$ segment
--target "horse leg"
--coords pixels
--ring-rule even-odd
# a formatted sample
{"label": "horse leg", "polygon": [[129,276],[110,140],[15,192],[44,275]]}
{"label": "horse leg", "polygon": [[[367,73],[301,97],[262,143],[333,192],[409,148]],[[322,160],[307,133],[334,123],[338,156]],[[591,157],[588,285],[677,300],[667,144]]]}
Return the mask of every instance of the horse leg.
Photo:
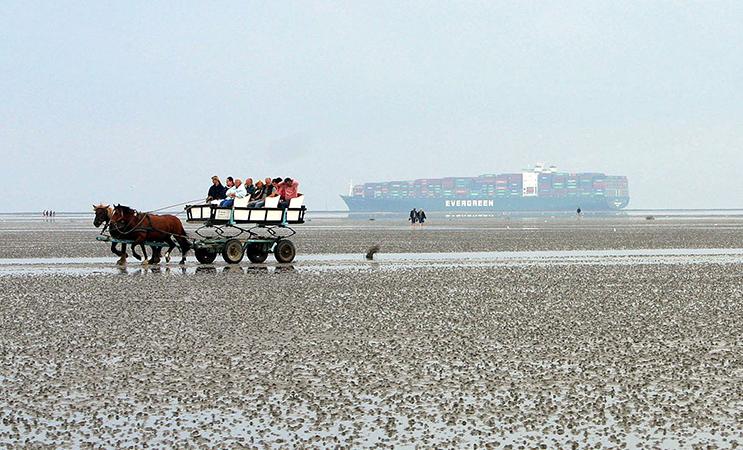
{"label": "horse leg", "polygon": [[169,263],[171,258],[170,257],[172,251],[175,247],[176,245],[171,236],[168,236],[165,242],[168,244],[168,248],[166,252],[165,253],[165,261]]}
{"label": "horse leg", "polygon": [[116,255],[120,257],[118,261],[117,262],[118,265],[122,265],[126,263],[126,259],[128,255],[126,255],[125,251],[118,251],[116,248],[116,244],[115,242],[111,244],[111,251]]}
{"label": "horse leg", "polygon": [[144,267],[145,266],[150,263],[147,259],[146,255],[146,251],[144,249],[145,234],[143,233],[137,235],[137,237],[133,239],[134,241],[132,244],[132,248],[136,248],[134,247],[139,246],[143,249],[144,256],[141,263]]}
{"label": "horse leg", "polygon": [[136,252],[136,248],[134,244],[132,244],[132,253],[134,257],[138,260],[140,260],[143,258]]}
{"label": "horse leg", "polygon": [[182,258],[179,264],[185,264],[186,262],[186,256],[190,248],[190,244],[188,240],[183,237],[179,236],[175,238],[178,242],[182,254]]}
{"label": "horse leg", "polygon": [[143,255],[140,257],[136,252],[134,249],[135,248],[133,244],[133,253],[135,257],[139,260],[145,260],[147,259],[147,255],[146,248],[143,244],[140,244],[139,246],[142,251]]}
{"label": "horse leg", "polygon": [[159,247],[152,247],[152,256],[150,260],[151,265],[152,264],[157,264],[160,262],[160,258],[161,248]]}

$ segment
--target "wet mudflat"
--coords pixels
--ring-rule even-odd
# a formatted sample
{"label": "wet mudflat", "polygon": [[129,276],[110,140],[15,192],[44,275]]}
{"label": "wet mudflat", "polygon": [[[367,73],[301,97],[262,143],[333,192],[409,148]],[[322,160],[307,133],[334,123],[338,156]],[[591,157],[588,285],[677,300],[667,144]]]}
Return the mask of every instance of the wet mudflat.
{"label": "wet mudflat", "polygon": [[[0,267],[15,267],[0,277],[0,444],[21,447],[37,444],[56,446],[205,446],[462,446],[474,443],[550,448],[592,444],[634,447],[730,446],[743,440],[743,332],[743,266],[739,232],[701,228],[707,237],[728,236],[731,245],[696,246],[700,251],[536,253],[429,256],[381,256],[376,264],[356,260],[350,247],[328,247],[342,256],[308,252],[300,245],[297,265],[179,266],[173,264],[147,269],[132,264],[120,269],[98,257],[88,261],[4,261]],[[402,244],[410,230],[375,230]],[[52,266],[62,269],[56,273],[28,269]],[[317,239],[312,228],[301,232]],[[425,241],[428,229],[416,235]],[[94,270],[71,273],[70,268]],[[364,242],[358,235],[352,246]]]}
{"label": "wet mudflat", "polygon": [[[587,217],[581,220],[573,218],[471,219],[433,219],[422,228],[411,228],[405,221],[381,220],[376,221],[315,219],[296,227],[298,234],[292,238],[301,254],[330,253],[364,253],[371,245],[380,244],[384,253],[425,252],[469,252],[504,251],[631,249],[672,248],[743,248],[743,217],[703,217],[659,218],[650,222],[642,217],[602,218]],[[89,220],[19,221],[0,221],[0,258],[91,257],[111,256],[108,245],[94,240],[100,231],[92,227],[92,215]],[[195,236],[196,225],[187,224],[186,229],[190,235]]]}

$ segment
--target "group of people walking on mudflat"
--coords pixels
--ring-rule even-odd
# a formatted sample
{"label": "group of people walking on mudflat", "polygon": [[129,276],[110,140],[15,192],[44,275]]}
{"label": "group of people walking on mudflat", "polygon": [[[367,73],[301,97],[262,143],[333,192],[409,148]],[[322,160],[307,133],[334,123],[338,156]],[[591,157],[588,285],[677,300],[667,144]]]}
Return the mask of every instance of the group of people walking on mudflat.
{"label": "group of people walking on mudflat", "polygon": [[260,208],[264,206],[266,198],[275,197],[281,198],[277,207],[284,208],[288,207],[290,200],[301,195],[298,191],[299,183],[291,178],[274,178],[268,177],[263,180],[259,180],[254,184],[252,178],[246,178],[244,184],[240,178],[227,177],[225,186],[223,186],[219,177],[215,175],[212,179],[212,185],[209,189],[206,203],[217,204],[221,207],[232,207],[235,199],[248,197],[249,201],[246,207],[253,208]]}
{"label": "group of people walking on mudflat", "polygon": [[419,225],[423,225],[427,217],[423,209],[417,209],[413,208],[410,212],[408,220],[411,222],[411,226],[418,224]]}

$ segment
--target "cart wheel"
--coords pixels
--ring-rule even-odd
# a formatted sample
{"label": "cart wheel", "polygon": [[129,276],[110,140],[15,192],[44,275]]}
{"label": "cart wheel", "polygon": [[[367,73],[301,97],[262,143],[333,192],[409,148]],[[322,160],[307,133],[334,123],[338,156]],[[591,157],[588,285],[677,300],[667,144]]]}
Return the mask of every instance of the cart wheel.
{"label": "cart wheel", "polygon": [[243,258],[244,254],[244,249],[242,243],[237,239],[228,239],[222,251],[222,256],[225,262],[232,264],[236,264],[240,262]]}
{"label": "cart wheel", "polygon": [[296,250],[294,244],[289,240],[284,239],[277,242],[274,248],[274,255],[276,259],[279,263],[289,263],[293,261],[296,254]]}
{"label": "cart wheel", "polygon": [[210,248],[206,247],[200,247],[195,249],[195,256],[198,261],[203,264],[208,264],[212,263],[215,259],[218,254]]}
{"label": "cart wheel", "polygon": [[264,249],[264,245],[255,243],[250,243],[247,247],[245,252],[249,260],[253,263],[262,263],[266,260],[268,256],[268,252]]}

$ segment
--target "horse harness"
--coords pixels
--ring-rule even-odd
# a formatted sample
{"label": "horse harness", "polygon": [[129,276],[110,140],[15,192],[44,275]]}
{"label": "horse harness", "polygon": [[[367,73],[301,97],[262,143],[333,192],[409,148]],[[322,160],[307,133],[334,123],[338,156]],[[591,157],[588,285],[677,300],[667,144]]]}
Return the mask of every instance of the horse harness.
{"label": "horse harness", "polygon": [[[135,232],[141,232],[139,231],[150,232],[156,232],[173,236],[178,236],[182,237],[187,238],[187,236],[176,233],[172,233],[155,228],[152,224],[152,220],[149,213],[141,213],[134,211],[135,216],[143,216],[140,220],[136,225],[126,232],[122,232],[117,222],[110,222],[112,228],[116,227],[116,231],[124,235]],[[139,228],[145,220],[145,218],[148,222],[148,227]]]}

